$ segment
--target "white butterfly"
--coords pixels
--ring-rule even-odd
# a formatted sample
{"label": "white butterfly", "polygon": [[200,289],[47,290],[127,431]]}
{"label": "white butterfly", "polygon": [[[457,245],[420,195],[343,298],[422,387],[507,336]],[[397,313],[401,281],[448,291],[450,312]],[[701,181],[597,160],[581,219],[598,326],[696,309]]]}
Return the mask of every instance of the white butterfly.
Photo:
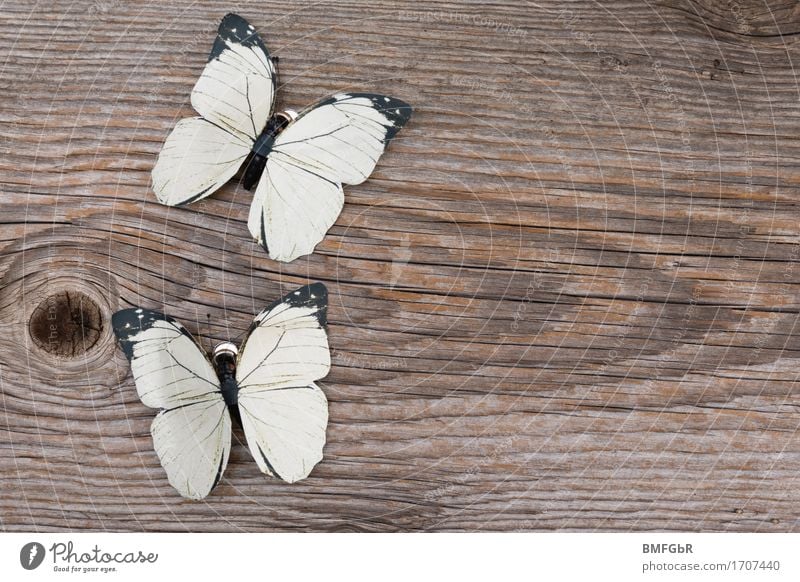
{"label": "white butterfly", "polygon": [[168,137],[152,172],[153,188],[160,202],[167,205],[183,205],[208,196],[232,178],[250,155],[243,179],[244,186],[249,190],[258,181],[248,220],[250,233],[267,251],[272,259],[287,262],[313,251],[340,214],[344,200],[342,184],[358,185],[368,178],[389,141],[410,118],[412,109],[406,102],[386,96],[367,93],[340,93],[318,103],[297,115],[292,111],[273,114],[277,76],[273,60],[252,26],[237,14],[227,14],[222,21],[207,64],[191,95],[192,106],[202,116],[182,119]]}
{"label": "white butterfly", "polygon": [[328,417],[327,398],[314,382],[326,376],[331,366],[326,331],[327,290],[323,284],[316,283],[301,288],[269,306],[255,318],[240,351],[230,342],[215,347],[212,361],[182,325],[164,314],[139,308],[122,310],[113,315],[112,324],[117,338],[129,360],[139,397],[146,406],[162,409],[152,422],[151,429],[155,449],[172,485],[182,496],[192,499],[203,499],[219,481],[226,466],[231,445],[231,417],[237,419],[243,428],[250,451],[263,473],[291,482],[305,478],[321,459]]}

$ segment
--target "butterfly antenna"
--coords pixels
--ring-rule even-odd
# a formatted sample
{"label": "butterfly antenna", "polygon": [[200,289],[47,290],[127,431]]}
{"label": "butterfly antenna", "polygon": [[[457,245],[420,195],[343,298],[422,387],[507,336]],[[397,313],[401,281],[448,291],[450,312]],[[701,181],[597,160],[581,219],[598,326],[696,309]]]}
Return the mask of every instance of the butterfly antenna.
{"label": "butterfly antenna", "polygon": [[209,353],[212,353],[214,348],[213,342],[213,338],[211,336],[211,315],[208,313],[206,314],[207,318],[207,330],[208,332],[207,337],[209,342],[211,342]]}

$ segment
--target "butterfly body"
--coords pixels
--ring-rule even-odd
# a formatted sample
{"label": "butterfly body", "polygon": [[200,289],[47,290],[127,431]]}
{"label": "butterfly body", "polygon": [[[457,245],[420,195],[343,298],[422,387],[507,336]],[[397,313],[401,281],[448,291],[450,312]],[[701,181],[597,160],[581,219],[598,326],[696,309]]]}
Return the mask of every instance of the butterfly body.
{"label": "butterfly body", "polygon": [[327,97],[288,120],[284,114],[274,114],[277,73],[275,63],[253,27],[239,16],[230,13],[222,21],[206,66],[192,91],[191,102],[199,116],[180,120],[167,138],[152,172],[152,185],[159,202],[172,206],[184,205],[211,195],[232,178],[249,159],[243,178],[243,185],[249,189],[256,186],[248,220],[248,230],[274,260],[287,262],[312,252],[339,216],[344,203],[343,185],[356,185],[365,181],[375,168],[388,143],[411,116],[412,107],[401,100],[379,94],[346,92]]}
{"label": "butterfly body", "polygon": [[257,183],[260,179],[266,166],[267,160],[272,146],[275,140],[280,133],[292,120],[297,114],[291,111],[287,112],[278,113],[272,116],[264,129],[256,140],[251,150],[251,156],[242,179],[242,184],[247,190],[251,190]]}
{"label": "butterfly body", "polygon": [[238,351],[233,344],[227,342],[216,346],[213,352],[212,362],[220,382],[221,391],[225,402],[230,412],[240,425],[242,420],[238,416],[238,394],[239,390],[236,378],[236,358]]}
{"label": "butterfly body", "polygon": [[228,342],[217,347],[211,360],[191,335],[178,321],[162,313],[141,308],[132,308],[116,312],[111,319],[115,335],[129,361],[139,397],[146,406],[160,410],[150,426],[154,447],[172,485],[183,497],[202,500],[218,482],[227,463],[231,442],[232,418],[241,425],[251,454],[263,473],[290,482],[304,479],[322,458],[328,415],[327,398],[315,382],[327,375],[331,365],[326,330],[327,291],[320,282],[302,287],[273,303],[256,316],[240,349]]}

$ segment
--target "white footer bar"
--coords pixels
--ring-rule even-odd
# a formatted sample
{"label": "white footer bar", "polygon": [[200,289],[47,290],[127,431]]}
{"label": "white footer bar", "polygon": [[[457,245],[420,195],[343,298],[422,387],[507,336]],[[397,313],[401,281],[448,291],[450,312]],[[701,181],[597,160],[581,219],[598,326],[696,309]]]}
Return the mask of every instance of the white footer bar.
{"label": "white footer bar", "polygon": [[800,581],[798,549],[800,540],[797,534],[628,534],[624,533],[562,534],[513,533],[465,534],[131,534],[91,533],[59,534],[0,534],[0,576],[5,580],[87,580],[142,581],[151,576],[185,582],[187,576],[247,581],[336,580],[382,582],[435,580],[524,582],[578,579],[589,581],[699,580]]}

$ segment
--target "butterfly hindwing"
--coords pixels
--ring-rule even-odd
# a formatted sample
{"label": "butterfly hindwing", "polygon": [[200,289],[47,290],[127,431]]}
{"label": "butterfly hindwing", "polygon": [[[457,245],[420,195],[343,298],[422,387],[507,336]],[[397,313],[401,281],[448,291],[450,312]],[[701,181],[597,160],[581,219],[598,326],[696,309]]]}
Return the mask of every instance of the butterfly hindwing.
{"label": "butterfly hindwing", "polygon": [[277,136],[272,145],[263,174],[256,189],[249,216],[248,226],[253,237],[264,246],[272,259],[287,262],[313,251],[340,214],[344,199],[342,184],[356,185],[367,179],[374,169],[387,144],[410,117],[412,109],[407,103],[387,96],[365,93],[337,94],[309,108]]}
{"label": "butterfly hindwing", "polygon": [[261,389],[252,389],[239,397],[239,408],[249,449],[262,472],[292,483],[306,478],[317,463],[322,460],[328,416],[328,404],[324,392],[312,382],[307,385],[273,390]]}
{"label": "butterfly hindwing", "polygon": [[182,496],[192,499],[200,499],[206,496],[220,479],[228,460],[231,437],[231,420],[220,389],[219,381],[213,367],[200,347],[180,323],[162,313],[141,309],[126,309],[113,314],[112,323],[117,338],[130,363],[138,394],[143,403],[149,407],[163,409],[152,422],[151,429],[155,449],[172,485]]}
{"label": "butterfly hindwing", "polygon": [[199,117],[181,119],[177,124],[165,142],[152,173],[152,183],[153,189],[161,203],[171,206],[187,204],[200,199],[214,192],[235,175],[250,152],[252,144],[212,123]]}
{"label": "butterfly hindwing", "polygon": [[326,329],[327,291],[321,282],[300,288],[268,307],[257,316],[240,351],[237,364],[238,406],[248,446],[261,471],[291,482],[305,478],[321,459],[328,417],[327,399],[322,391],[314,382],[324,377],[331,368]]}
{"label": "butterfly hindwing", "polygon": [[228,14],[222,21],[207,64],[191,93],[192,106],[202,117],[182,119],[168,137],[152,172],[153,190],[161,203],[172,206],[190,203],[213,193],[234,176],[249,154],[255,141],[272,114],[276,84],[276,71],[267,49],[251,25],[238,15]]}

